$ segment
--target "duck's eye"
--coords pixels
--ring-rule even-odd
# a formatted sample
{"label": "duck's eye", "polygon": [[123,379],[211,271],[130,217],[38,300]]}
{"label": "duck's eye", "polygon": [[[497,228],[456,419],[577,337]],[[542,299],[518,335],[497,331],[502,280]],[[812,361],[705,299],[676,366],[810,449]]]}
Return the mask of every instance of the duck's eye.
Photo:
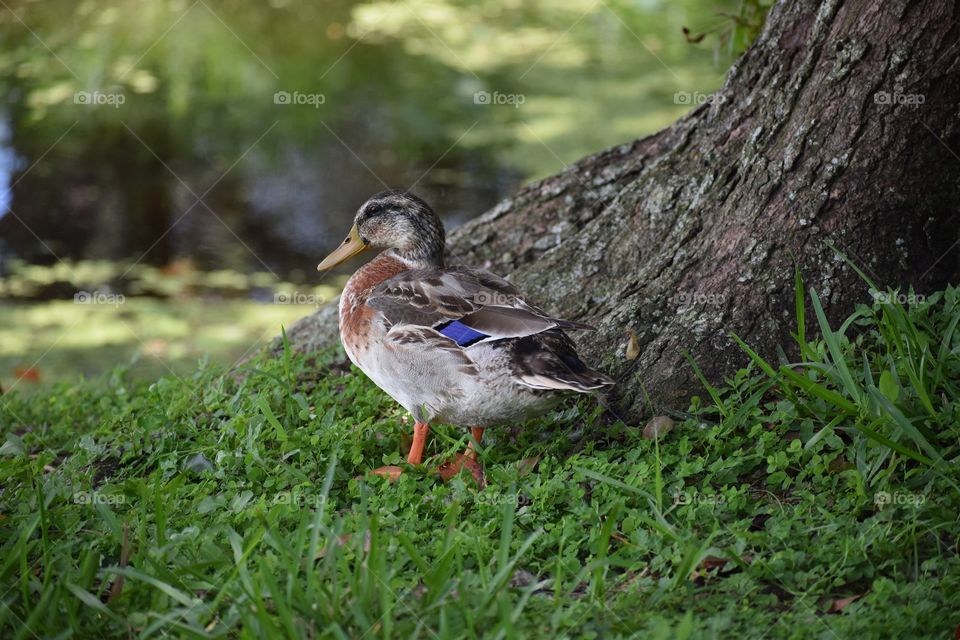
{"label": "duck's eye", "polygon": [[377,203],[373,203],[367,206],[367,211],[368,215],[373,215],[377,214],[381,212],[383,208],[381,204]]}

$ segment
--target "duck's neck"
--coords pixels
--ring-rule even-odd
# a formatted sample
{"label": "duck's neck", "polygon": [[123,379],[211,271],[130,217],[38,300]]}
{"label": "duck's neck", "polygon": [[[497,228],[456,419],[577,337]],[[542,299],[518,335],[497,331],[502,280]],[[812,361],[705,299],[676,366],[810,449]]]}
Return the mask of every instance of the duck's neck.
{"label": "duck's neck", "polygon": [[443,268],[445,263],[443,245],[436,247],[427,247],[423,246],[405,250],[397,249],[389,249],[383,252],[380,257],[387,256],[404,264],[408,270],[432,268]]}
{"label": "duck's neck", "polygon": [[419,269],[442,269],[444,264],[443,253],[434,254],[413,252],[409,251],[402,251],[398,249],[388,249],[379,255],[381,257],[386,256],[403,264],[408,270]]}
{"label": "duck's neck", "polygon": [[341,295],[340,309],[341,314],[355,310],[366,302],[373,288],[385,281],[411,268],[406,262],[393,255],[389,251],[385,251],[356,271],[349,279]]}

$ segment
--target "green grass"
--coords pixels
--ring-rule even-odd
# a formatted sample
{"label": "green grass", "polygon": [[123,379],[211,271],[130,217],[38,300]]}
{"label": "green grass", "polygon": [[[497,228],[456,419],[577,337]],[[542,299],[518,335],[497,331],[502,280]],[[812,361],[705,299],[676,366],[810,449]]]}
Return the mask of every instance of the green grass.
{"label": "green grass", "polygon": [[[489,430],[482,449],[489,487],[478,492],[466,478],[443,483],[427,468],[410,472],[393,485],[366,472],[382,464],[402,464],[404,416],[392,401],[332,353],[258,359],[236,379],[206,364],[182,379],[169,376],[151,384],[133,380],[119,368],[106,384],[66,386],[32,396],[8,395],[0,399],[5,441],[0,450],[0,634],[4,637],[292,637],[352,638],[559,637],[594,638],[783,637],[949,637],[960,622],[960,496],[956,463],[960,447],[960,292],[952,288],[908,307],[884,301],[860,308],[840,327],[830,327],[798,279],[797,315],[815,322],[816,336],[797,331],[802,363],[768,362],[751,353],[751,365],[692,401],[687,417],[658,441],[641,438],[641,425],[626,425],[585,400],[516,430]],[[433,463],[466,445],[461,431],[437,426],[428,447]]]}

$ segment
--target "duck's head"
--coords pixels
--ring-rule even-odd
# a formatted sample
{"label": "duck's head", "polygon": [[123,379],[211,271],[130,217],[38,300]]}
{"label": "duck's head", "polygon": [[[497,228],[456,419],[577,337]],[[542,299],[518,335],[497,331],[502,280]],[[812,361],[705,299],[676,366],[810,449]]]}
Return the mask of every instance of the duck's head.
{"label": "duck's head", "polygon": [[441,221],[428,204],[413,194],[398,190],[380,192],[368,199],[357,211],[352,228],[344,241],[317,266],[320,271],[327,270],[370,248],[386,249],[413,268],[438,267],[444,263],[445,232]]}

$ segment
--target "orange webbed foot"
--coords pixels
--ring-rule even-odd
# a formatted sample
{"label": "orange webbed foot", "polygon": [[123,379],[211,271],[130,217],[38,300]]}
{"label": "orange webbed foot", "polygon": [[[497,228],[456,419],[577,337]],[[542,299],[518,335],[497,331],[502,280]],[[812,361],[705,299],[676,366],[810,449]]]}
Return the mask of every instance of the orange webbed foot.
{"label": "orange webbed foot", "polygon": [[479,460],[477,448],[483,437],[484,428],[474,426],[471,430],[471,439],[466,453],[457,455],[440,466],[437,470],[443,479],[447,480],[461,473],[464,469],[468,469],[475,482],[480,489],[485,488],[485,477],[482,464]]}
{"label": "orange webbed foot", "polygon": [[[427,423],[416,422],[414,426],[414,432],[410,450],[407,459],[407,463],[411,465],[417,465],[421,464],[427,438],[429,434],[429,427]],[[391,483],[396,481],[404,471],[404,468],[393,465],[389,465],[372,470],[371,473],[388,478]]]}
{"label": "orange webbed foot", "polygon": [[480,489],[485,488],[485,477],[482,464],[469,453],[457,453],[453,458],[445,462],[436,469],[443,480],[448,480],[458,475],[465,469],[469,471],[470,475],[474,480]]}
{"label": "orange webbed foot", "polygon": [[396,482],[404,471],[403,468],[393,465],[388,466],[384,466],[373,470],[370,473],[388,478],[391,483]]}
{"label": "orange webbed foot", "polygon": [[[482,464],[478,458],[477,446],[482,439],[484,428],[474,427],[471,431],[471,440],[465,453],[459,453],[451,459],[440,465],[436,470],[443,480],[449,480],[467,469],[479,488],[485,488],[485,477]],[[427,424],[418,422],[414,426],[413,441],[407,459],[408,465],[417,465],[421,464],[426,441],[430,429]],[[371,470],[373,474],[388,478],[391,483],[396,481],[406,471],[402,466],[390,465]]]}

